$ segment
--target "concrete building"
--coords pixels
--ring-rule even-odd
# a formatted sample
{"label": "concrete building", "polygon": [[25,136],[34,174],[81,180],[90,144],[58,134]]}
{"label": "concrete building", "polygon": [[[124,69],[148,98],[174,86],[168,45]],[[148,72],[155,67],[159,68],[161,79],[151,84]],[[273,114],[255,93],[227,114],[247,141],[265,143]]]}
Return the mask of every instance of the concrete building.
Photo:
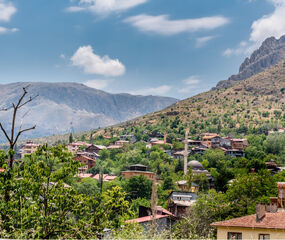
{"label": "concrete building", "polygon": [[28,141],[26,144],[22,145],[21,152],[21,158],[23,158],[26,156],[24,155],[29,155],[35,152],[36,152],[36,151],[40,145],[38,144],[33,143],[32,141]]}
{"label": "concrete building", "polygon": [[278,185],[279,192],[278,197],[274,197],[270,198],[271,204],[266,206],[261,204],[257,205],[256,210],[256,214],[246,216],[232,219],[224,221],[213,223],[210,225],[217,228],[217,239],[220,240],[228,239],[230,240],[235,239],[239,240],[246,239],[258,240],[281,239],[285,239],[285,213],[284,209],[285,197],[285,182],[279,182]]}

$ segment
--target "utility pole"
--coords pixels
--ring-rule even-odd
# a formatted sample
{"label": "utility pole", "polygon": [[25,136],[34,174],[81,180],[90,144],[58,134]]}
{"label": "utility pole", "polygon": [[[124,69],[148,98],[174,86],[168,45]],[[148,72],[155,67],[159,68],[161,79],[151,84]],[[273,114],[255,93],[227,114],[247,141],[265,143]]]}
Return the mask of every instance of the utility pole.
{"label": "utility pole", "polygon": [[185,147],[184,154],[184,175],[188,174],[187,173],[187,169],[188,157],[188,140],[189,128],[186,128],[185,135],[185,139],[184,143]]}

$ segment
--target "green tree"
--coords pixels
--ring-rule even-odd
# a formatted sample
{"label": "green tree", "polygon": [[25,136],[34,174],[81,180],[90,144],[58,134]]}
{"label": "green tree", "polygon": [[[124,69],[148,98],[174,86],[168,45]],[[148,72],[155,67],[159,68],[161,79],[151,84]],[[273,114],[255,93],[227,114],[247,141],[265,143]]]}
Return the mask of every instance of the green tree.
{"label": "green tree", "polygon": [[138,176],[134,176],[127,180],[124,190],[128,193],[127,198],[130,199],[143,198],[150,199],[151,194],[152,190],[152,181],[151,181],[144,176],[142,175]]}
{"label": "green tree", "polygon": [[70,133],[69,138],[69,143],[73,143],[74,142],[73,135],[74,134]]}

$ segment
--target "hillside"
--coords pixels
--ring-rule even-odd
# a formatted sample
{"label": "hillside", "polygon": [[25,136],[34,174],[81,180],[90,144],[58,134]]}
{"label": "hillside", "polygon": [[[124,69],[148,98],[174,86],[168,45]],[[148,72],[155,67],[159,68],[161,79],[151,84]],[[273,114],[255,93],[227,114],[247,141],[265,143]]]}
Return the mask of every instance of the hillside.
{"label": "hillside", "polygon": [[285,61],[281,62],[269,69],[240,82],[233,86],[227,89],[215,89],[195,96],[179,102],[167,108],[162,111],[139,118],[134,121],[128,121],[123,126],[137,126],[149,128],[152,126],[163,126],[178,132],[185,128],[186,125],[190,126],[191,132],[193,134],[207,131],[228,134],[232,132],[239,133],[258,132],[265,133],[270,129],[285,126]]}
{"label": "hillside", "polygon": [[[43,83],[38,82],[34,83],[16,83],[0,85],[1,90],[0,95],[0,107],[7,106],[16,101],[22,92],[22,87],[26,86],[30,84],[29,90],[29,95],[34,95],[39,94],[38,98],[24,108],[22,112],[18,115],[19,124],[23,122],[24,126],[37,125],[36,130],[30,132],[24,137],[39,137],[67,133],[72,130],[77,132],[107,126],[131,119],[152,112],[162,109],[176,102],[176,99],[166,97],[150,96],[135,96],[128,94],[112,94],[88,87],[82,84],[72,83]],[[11,112],[0,112],[0,120],[6,128],[11,120]],[[28,110],[28,114],[23,119],[23,117]],[[1,134],[1,141],[5,140]]]}
{"label": "hillside", "polygon": [[279,39],[275,39],[274,37],[267,38],[262,44],[260,48],[253,52],[250,58],[246,58],[239,68],[239,73],[231,76],[228,80],[221,81],[217,84],[216,88],[224,88],[229,87],[235,84],[239,81],[244,80],[254,75],[263,71],[272,66],[285,59],[285,35]]}

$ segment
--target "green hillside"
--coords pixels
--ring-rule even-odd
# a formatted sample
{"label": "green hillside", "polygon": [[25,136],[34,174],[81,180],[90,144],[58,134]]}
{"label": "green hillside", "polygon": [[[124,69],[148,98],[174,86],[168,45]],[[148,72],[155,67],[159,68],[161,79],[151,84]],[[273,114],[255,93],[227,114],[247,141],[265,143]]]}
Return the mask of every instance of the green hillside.
{"label": "green hillside", "polygon": [[285,62],[283,61],[273,67],[248,79],[242,81],[232,87],[228,88],[212,90],[181,101],[161,111],[153,113],[137,119],[123,123],[119,127],[144,127],[150,129],[157,127],[173,130],[175,132],[182,133],[185,126],[189,126],[192,134],[203,132],[217,132],[223,134],[230,134],[267,133],[268,130],[280,128],[285,126]]}

